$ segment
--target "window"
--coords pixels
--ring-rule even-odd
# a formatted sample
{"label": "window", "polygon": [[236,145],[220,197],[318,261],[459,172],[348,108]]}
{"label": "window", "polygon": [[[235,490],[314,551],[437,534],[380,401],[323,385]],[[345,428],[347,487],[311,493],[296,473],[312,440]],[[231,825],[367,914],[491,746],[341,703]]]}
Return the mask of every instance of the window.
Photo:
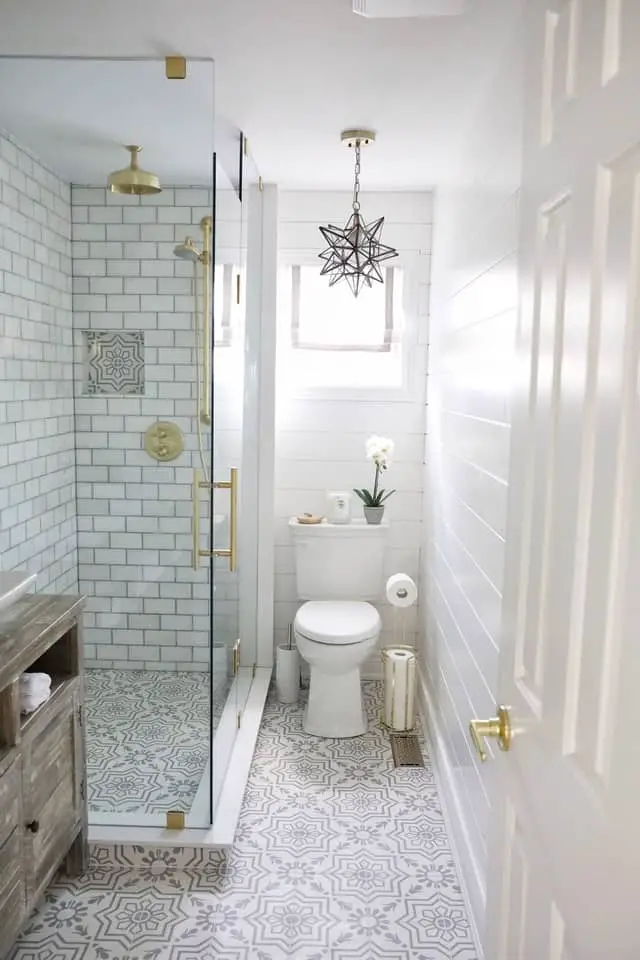
{"label": "window", "polygon": [[296,349],[365,352],[389,352],[393,341],[394,321],[397,305],[393,299],[397,268],[389,268],[384,271],[384,284],[375,283],[369,288],[365,288],[356,299],[347,284],[342,282],[330,288],[327,276],[321,276],[319,268],[308,266],[292,266],[291,271],[291,345]]}
{"label": "window", "polygon": [[328,278],[320,275],[321,266],[295,264],[282,268],[280,288],[280,374],[286,376],[288,385],[304,388],[325,387],[400,387],[402,383],[402,358],[401,343],[404,323],[403,300],[403,270],[399,267],[389,267],[383,271],[384,281],[365,288],[356,299],[345,282],[329,287]]}

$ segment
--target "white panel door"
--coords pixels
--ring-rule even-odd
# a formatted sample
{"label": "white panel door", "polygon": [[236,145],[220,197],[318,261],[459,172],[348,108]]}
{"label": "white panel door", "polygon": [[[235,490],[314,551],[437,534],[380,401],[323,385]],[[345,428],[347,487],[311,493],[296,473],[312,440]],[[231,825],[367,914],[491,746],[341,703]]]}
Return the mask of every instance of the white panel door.
{"label": "white panel door", "polygon": [[521,312],[513,416],[512,462],[505,617],[498,700],[510,706],[515,735],[511,751],[494,759],[500,774],[493,816],[488,883],[487,960],[638,960],[640,956],[640,411],[638,369],[640,336],[640,0],[526,0],[526,126],[521,221]]}

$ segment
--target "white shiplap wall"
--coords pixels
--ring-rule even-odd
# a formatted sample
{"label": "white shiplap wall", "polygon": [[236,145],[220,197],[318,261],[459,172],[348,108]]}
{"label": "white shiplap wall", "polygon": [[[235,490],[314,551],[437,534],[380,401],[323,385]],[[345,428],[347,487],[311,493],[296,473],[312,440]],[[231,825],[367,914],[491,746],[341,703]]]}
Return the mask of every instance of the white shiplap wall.
{"label": "white shiplap wall", "polygon": [[453,186],[439,191],[436,205],[431,356],[427,416],[427,445],[424,578],[429,583],[422,627],[422,665],[428,691],[442,782],[476,924],[483,925],[488,818],[493,764],[480,765],[467,736],[468,719],[494,715],[501,625],[509,447],[509,397],[517,308],[517,195],[520,172],[521,103],[518,4],[500,4],[509,27],[501,57],[487,62],[487,75],[478,81],[478,100],[467,130],[466,144]]}
{"label": "white shiplap wall", "polygon": [[4,570],[22,568],[38,574],[36,590],[50,592],[77,591],[77,568],[71,290],[71,235],[69,186],[8,136],[0,135],[0,567]]}
{"label": "white shiplap wall", "polygon": [[[391,526],[385,562],[385,576],[401,570],[419,580],[422,533],[422,506],[424,443],[424,402],[426,377],[431,240],[432,196],[428,193],[362,194],[362,208],[367,219],[385,215],[384,241],[395,246],[412,266],[414,293],[411,307],[414,339],[410,365],[411,389],[401,397],[376,396],[376,390],[337,391],[335,399],[328,390],[321,397],[292,395],[279,378],[276,421],[275,532],[275,641],[282,644],[297,608],[294,559],[287,526],[289,517],[306,511],[325,514],[327,490],[371,485],[371,466],[365,459],[364,442],[372,432],[394,438],[396,445],[395,461],[385,480],[398,491],[387,504],[386,514]],[[318,224],[345,220],[352,197],[346,192],[291,192],[280,192],[279,223],[279,251],[286,263],[317,254],[323,248]],[[393,637],[394,611],[385,601],[379,605],[383,623],[382,644]],[[406,611],[407,642],[415,642],[418,617],[418,607]],[[368,675],[379,674],[379,657],[372,657],[367,667]],[[354,495],[354,511],[362,515]]]}

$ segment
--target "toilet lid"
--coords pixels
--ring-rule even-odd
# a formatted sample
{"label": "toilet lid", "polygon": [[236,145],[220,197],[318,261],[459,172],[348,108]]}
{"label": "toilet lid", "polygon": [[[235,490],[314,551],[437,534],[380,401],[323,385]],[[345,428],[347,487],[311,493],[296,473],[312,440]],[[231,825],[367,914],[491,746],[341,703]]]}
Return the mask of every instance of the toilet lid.
{"label": "toilet lid", "polygon": [[297,632],[308,639],[329,644],[349,644],[373,637],[379,632],[381,623],[377,610],[370,603],[350,601],[310,601],[303,604],[297,612],[294,625]]}

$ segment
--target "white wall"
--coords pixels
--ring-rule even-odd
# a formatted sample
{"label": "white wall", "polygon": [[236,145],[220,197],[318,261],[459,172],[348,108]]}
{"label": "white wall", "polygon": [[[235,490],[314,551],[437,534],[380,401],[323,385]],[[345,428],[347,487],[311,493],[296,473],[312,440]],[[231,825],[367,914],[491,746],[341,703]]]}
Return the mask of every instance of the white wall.
{"label": "white wall", "polygon": [[506,29],[501,55],[487,60],[486,76],[478,78],[478,97],[467,127],[466,144],[456,168],[457,187],[439,191],[436,204],[431,359],[428,399],[424,578],[428,584],[428,601],[422,621],[422,665],[427,685],[442,781],[475,918],[480,928],[483,922],[490,778],[496,770],[492,764],[481,765],[470,743],[467,730],[469,719],[494,715],[501,625],[509,444],[509,400],[517,306],[517,195],[520,173],[521,107],[519,22],[522,3],[492,0],[485,13]]}
{"label": "white wall", "polygon": [[[305,512],[326,513],[326,491],[372,485],[371,465],[365,458],[365,441],[373,432],[396,440],[395,460],[384,482],[398,491],[388,502],[386,513],[391,525],[384,576],[401,570],[419,580],[422,515],[424,440],[424,407],[431,240],[432,196],[428,193],[362,194],[362,208],[367,219],[385,215],[383,241],[396,247],[410,267],[412,291],[408,301],[411,315],[407,319],[414,349],[409,350],[411,387],[402,394],[371,390],[328,391],[321,397],[293,395],[278,376],[276,427],[275,526],[275,642],[282,643],[297,608],[293,554],[287,525],[289,517]],[[316,256],[324,246],[317,226],[346,220],[352,196],[347,193],[280,192],[279,239],[280,256],[289,264],[299,257]],[[379,607],[383,622],[382,644],[392,640],[394,625],[393,609],[382,601]],[[407,642],[415,642],[418,615],[416,607],[406,612]],[[369,675],[380,673],[379,657],[374,655],[366,668]],[[354,495],[354,514],[363,515]]]}
{"label": "white wall", "polygon": [[75,501],[72,316],[71,311],[71,236],[69,187],[27,151],[6,136],[0,135],[0,553],[2,570],[24,568],[38,574],[36,590],[50,592],[77,591],[77,563]]}

